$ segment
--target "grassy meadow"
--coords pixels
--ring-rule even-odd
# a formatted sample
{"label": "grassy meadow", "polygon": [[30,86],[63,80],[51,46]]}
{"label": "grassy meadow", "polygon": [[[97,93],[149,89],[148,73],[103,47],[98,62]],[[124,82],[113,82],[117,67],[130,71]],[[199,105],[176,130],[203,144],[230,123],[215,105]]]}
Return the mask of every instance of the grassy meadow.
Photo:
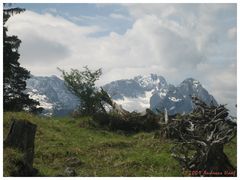
{"label": "grassy meadow", "polygon": [[[68,167],[73,167],[78,176],[164,176],[182,176],[182,172],[180,166],[176,160],[171,157],[170,150],[174,143],[169,140],[153,136],[155,132],[149,133],[140,132],[132,135],[126,135],[120,132],[111,132],[91,127],[89,124],[91,117],[76,118],[68,117],[61,118],[41,117],[22,112],[17,113],[7,112],[4,115],[4,140],[9,130],[12,118],[21,119],[25,119],[37,125],[37,130],[35,140],[35,148],[34,167],[39,171],[37,176],[64,176],[64,170]],[[9,169],[14,161],[13,157],[22,158],[20,153],[8,148],[4,150],[4,176],[9,176]],[[237,155],[236,151],[236,138],[225,147],[225,151],[234,166],[236,166],[236,159]]]}

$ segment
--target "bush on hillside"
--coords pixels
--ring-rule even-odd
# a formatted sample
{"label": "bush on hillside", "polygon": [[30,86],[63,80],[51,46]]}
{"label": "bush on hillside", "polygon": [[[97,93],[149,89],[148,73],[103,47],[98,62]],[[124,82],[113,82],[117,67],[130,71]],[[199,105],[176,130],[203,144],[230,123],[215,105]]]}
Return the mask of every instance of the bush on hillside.
{"label": "bush on hillside", "polygon": [[149,117],[149,113],[144,114],[146,115],[141,115],[138,113],[134,112],[130,113],[126,116],[123,116],[117,113],[112,112],[112,113],[105,114],[107,113],[99,113],[94,115],[93,117],[93,121],[97,123],[100,127],[103,127],[113,131],[121,130],[127,133],[133,133],[137,132],[144,131],[148,132],[156,130],[160,128],[159,119],[156,115],[151,115],[151,117]]}

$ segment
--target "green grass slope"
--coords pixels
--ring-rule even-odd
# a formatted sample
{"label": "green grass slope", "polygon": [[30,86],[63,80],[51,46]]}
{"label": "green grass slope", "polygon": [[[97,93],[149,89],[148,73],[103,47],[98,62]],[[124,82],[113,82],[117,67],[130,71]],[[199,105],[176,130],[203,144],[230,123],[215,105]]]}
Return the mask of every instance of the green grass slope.
{"label": "green grass slope", "polygon": [[[34,167],[39,170],[39,176],[62,176],[66,167],[72,167],[76,170],[77,176],[182,176],[181,170],[177,161],[171,157],[170,150],[172,143],[168,140],[164,139],[154,138],[154,133],[139,133],[134,135],[128,136],[102,130],[94,129],[87,126],[88,118],[72,119],[71,117],[65,118],[49,118],[36,116],[26,113],[4,113],[4,140],[10,128],[11,118],[21,119],[25,119],[30,121],[37,125],[37,129],[35,141],[35,150]],[[225,148],[225,151],[230,158],[233,164],[236,166],[236,139]],[[5,158],[5,154],[9,154],[8,149],[4,149],[4,175],[8,177],[8,159]]]}

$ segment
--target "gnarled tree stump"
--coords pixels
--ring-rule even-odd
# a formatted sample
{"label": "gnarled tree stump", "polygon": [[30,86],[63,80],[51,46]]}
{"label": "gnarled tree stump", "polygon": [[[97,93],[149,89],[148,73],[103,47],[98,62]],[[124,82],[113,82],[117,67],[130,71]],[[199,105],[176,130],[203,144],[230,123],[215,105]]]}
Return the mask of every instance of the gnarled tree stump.
{"label": "gnarled tree stump", "polygon": [[228,111],[224,105],[216,106],[208,106],[202,101],[196,97],[193,97],[193,102],[195,103],[196,107],[193,112],[187,115],[184,115],[166,125],[165,129],[166,133],[169,137],[177,140],[178,141],[172,149],[172,154],[180,163],[184,170],[192,172],[191,176],[236,176],[236,168],[232,166],[228,158],[223,150],[224,145],[229,142],[235,137],[236,137],[237,127],[236,123],[231,122],[228,116]]}
{"label": "gnarled tree stump", "polygon": [[25,120],[18,120],[12,119],[12,123],[8,134],[7,137],[4,142],[4,148],[7,147],[19,149],[23,154],[24,156],[22,171],[23,172],[20,172],[19,176],[32,176],[37,171],[33,168],[34,150],[34,143],[36,130],[37,126]]}

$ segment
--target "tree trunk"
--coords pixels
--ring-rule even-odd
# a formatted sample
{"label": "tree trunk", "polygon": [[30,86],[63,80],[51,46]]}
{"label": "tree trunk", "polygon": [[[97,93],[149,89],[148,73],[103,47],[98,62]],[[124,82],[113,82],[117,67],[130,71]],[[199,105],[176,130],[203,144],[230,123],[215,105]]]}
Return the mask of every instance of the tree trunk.
{"label": "tree trunk", "polygon": [[[206,167],[206,171],[215,173],[219,173],[219,176],[236,176],[236,168],[233,167],[230,162],[228,158],[224,152],[223,150],[223,146],[222,144],[218,144],[211,147],[208,154]],[[215,175],[211,174],[214,176],[217,176]]]}
{"label": "tree trunk", "polygon": [[12,122],[8,135],[4,142],[4,147],[7,147],[16,148],[23,152],[24,156],[24,160],[23,161],[24,167],[23,171],[21,175],[26,176],[31,176],[35,170],[33,168],[34,148],[34,143],[36,130],[37,126],[25,120],[17,120],[13,119]]}

